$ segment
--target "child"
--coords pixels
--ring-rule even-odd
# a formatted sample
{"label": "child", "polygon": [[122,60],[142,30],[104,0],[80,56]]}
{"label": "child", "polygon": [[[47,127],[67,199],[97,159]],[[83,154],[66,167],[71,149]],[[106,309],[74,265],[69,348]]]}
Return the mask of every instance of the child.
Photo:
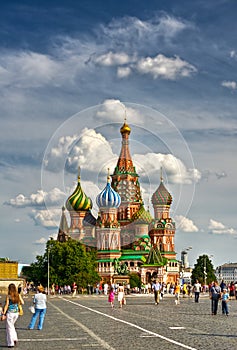
{"label": "child", "polygon": [[114,290],[115,289],[111,288],[109,293],[108,302],[110,302],[111,306],[111,308],[114,308],[114,303],[115,295]]}
{"label": "child", "polygon": [[228,293],[226,288],[224,288],[223,291],[221,299],[222,299],[222,314],[228,316],[229,312],[228,309],[229,293]]}

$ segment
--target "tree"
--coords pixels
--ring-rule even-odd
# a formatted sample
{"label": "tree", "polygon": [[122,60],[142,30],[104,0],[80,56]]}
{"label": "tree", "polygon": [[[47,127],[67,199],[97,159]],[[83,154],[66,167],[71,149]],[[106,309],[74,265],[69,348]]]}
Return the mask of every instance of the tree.
{"label": "tree", "polygon": [[36,256],[37,261],[29,266],[31,267],[23,267],[22,273],[26,276],[28,280],[32,281],[36,284],[40,283],[46,287],[48,280],[48,267],[49,269],[49,285],[56,284],[61,286],[71,284],[75,281],[79,287],[85,288],[89,284],[93,284],[99,281],[100,278],[96,270],[96,252],[92,250],[87,253],[85,246],[78,241],[70,239],[66,242],[59,242],[51,239],[47,243],[45,252],[43,256]]}
{"label": "tree", "polygon": [[130,280],[130,287],[131,289],[136,287],[140,288],[141,286],[141,280],[140,276],[136,273],[131,273],[129,274]]}
{"label": "tree", "polygon": [[216,277],[214,272],[214,268],[212,263],[208,256],[209,255],[202,255],[197,259],[197,263],[194,266],[194,270],[193,268],[191,279],[192,277],[192,283],[196,283],[195,282],[197,278],[201,284],[204,285],[205,283],[205,271],[206,273],[206,283],[209,284],[213,281],[216,281]]}

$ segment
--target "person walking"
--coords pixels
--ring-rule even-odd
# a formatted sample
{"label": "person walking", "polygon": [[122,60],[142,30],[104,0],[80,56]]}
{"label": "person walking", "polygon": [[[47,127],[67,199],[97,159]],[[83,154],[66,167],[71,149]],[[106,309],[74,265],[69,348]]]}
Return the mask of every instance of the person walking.
{"label": "person walking", "polygon": [[112,308],[114,308],[114,303],[115,295],[114,290],[112,287],[109,292],[108,301],[109,303],[110,301],[111,307]]}
{"label": "person walking", "polygon": [[8,348],[14,348],[15,345],[17,345],[18,339],[17,333],[15,328],[15,324],[19,316],[19,305],[22,304],[23,306],[24,302],[21,296],[18,292],[15,284],[11,283],[8,287],[8,293],[6,297],[5,305],[3,311],[3,315],[5,319],[6,316],[6,335]]}
{"label": "person walking", "polygon": [[180,289],[181,291],[180,285],[177,281],[175,284],[174,290],[175,298],[175,303],[176,305],[180,304]]}
{"label": "person walking", "polygon": [[152,288],[154,292],[155,305],[158,305],[160,300],[160,295],[161,285],[158,280],[156,280],[152,287]]}
{"label": "person walking", "polygon": [[47,308],[46,302],[47,304],[47,299],[45,291],[43,286],[39,285],[41,286],[38,286],[38,290],[37,294],[35,294],[33,301],[33,302],[35,306],[35,312],[32,316],[30,323],[28,327],[30,330],[34,329],[35,324],[38,317],[39,317],[39,319],[37,327],[38,330],[42,330],[46,312]]}
{"label": "person walking", "polygon": [[229,314],[228,305],[229,297],[229,293],[227,292],[227,288],[224,288],[223,291],[221,298],[222,302],[222,314],[228,316]]}
{"label": "person walking", "polygon": [[119,284],[118,291],[118,296],[119,308],[122,308],[124,297],[124,288],[122,284]]}
{"label": "person walking", "polygon": [[72,297],[75,297],[77,292],[77,286],[75,281],[72,286],[72,292],[73,290]]}
{"label": "person walking", "polygon": [[199,298],[201,290],[201,285],[198,280],[198,278],[195,283],[193,288],[195,297],[195,302],[197,303],[199,302]]}
{"label": "person walking", "polygon": [[210,289],[210,293],[209,293],[211,301],[211,307],[212,315],[216,315],[218,310],[218,303],[221,297],[221,289],[217,282],[214,282]]}

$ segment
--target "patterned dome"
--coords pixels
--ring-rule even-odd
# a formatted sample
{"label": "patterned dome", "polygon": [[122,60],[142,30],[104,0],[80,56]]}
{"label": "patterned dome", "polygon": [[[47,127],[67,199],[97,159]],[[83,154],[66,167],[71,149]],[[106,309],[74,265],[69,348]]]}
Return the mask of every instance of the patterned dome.
{"label": "patterned dome", "polygon": [[101,193],[97,196],[96,201],[97,204],[99,208],[102,207],[107,207],[111,208],[112,207],[117,208],[119,207],[121,203],[121,199],[119,194],[111,187],[110,181],[110,177],[109,174],[107,178],[107,182],[106,186]]}
{"label": "patterned dome", "polygon": [[161,182],[158,188],[152,196],[152,204],[155,205],[171,205],[172,201],[172,197],[170,193],[168,191],[164,185],[162,179]]}
{"label": "patterned dome", "polygon": [[[66,206],[69,211],[73,211],[71,210],[78,211],[90,211],[88,210],[92,209],[92,202],[90,198],[86,196],[84,192],[81,187],[80,180],[80,173],[78,175],[78,183],[76,188],[72,195],[70,195],[66,202]],[[80,172],[80,168],[79,171]]]}
{"label": "patterned dome", "polygon": [[149,211],[146,211],[143,205],[142,204],[140,208],[132,217],[132,221],[136,224],[149,224],[151,223],[153,219]]}

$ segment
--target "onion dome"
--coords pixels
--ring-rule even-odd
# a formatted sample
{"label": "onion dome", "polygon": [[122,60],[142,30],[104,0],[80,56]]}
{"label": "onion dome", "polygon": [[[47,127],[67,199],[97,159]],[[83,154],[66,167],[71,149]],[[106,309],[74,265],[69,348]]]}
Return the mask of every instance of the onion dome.
{"label": "onion dome", "polygon": [[107,183],[105,187],[101,193],[97,196],[96,201],[97,204],[99,208],[102,207],[117,208],[119,207],[121,203],[121,199],[119,194],[112,188],[110,182],[110,177],[108,173],[107,179]]}
{"label": "onion dome", "polygon": [[124,122],[124,123],[122,127],[120,129],[121,134],[125,133],[130,134],[131,130],[131,129],[127,123],[126,122],[126,116]]}
{"label": "onion dome", "polygon": [[90,198],[86,196],[86,195],[82,189],[81,187],[80,180],[80,168],[79,166],[78,173],[78,183],[76,188],[72,195],[69,196],[66,202],[66,206],[69,211],[73,211],[71,210],[78,211],[90,211],[88,210],[92,209],[92,202]]}
{"label": "onion dome", "polygon": [[171,195],[166,188],[163,183],[163,179],[161,174],[161,180],[160,184],[158,188],[154,193],[152,196],[152,204],[155,205],[171,205],[172,201],[172,197]]}
{"label": "onion dome", "polygon": [[149,211],[146,210],[142,204],[140,208],[132,217],[132,221],[136,224],[149,224],[151,223],[153,219]]}

